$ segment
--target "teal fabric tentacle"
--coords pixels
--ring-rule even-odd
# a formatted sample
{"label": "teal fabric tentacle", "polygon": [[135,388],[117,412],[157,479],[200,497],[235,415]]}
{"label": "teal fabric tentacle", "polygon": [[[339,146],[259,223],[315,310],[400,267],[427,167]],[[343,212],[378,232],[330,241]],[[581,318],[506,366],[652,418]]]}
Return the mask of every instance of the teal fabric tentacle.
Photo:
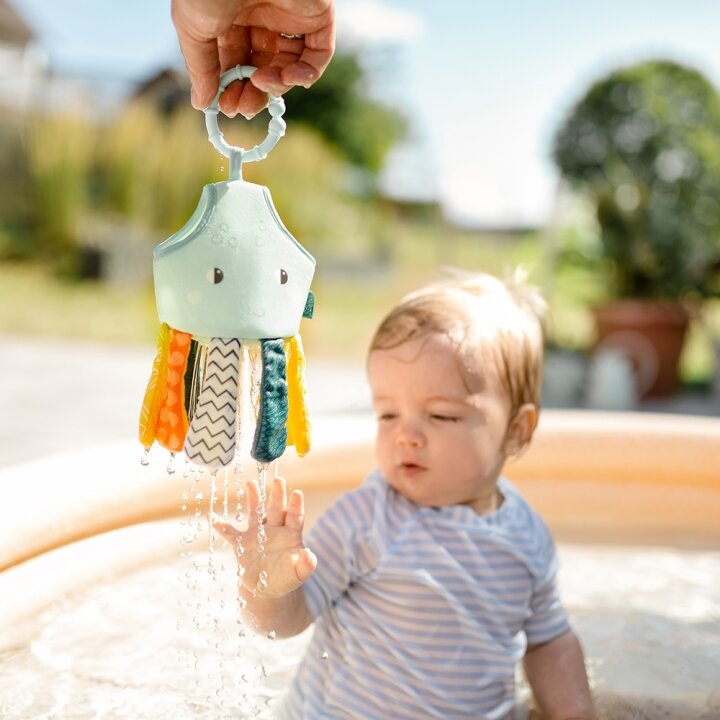
{"label": "teal fabric tentacle", "polygon": [[261,340],[262,375],[258,417],[251,453],[252,457],[259,462],[268,463],[281,456],[285,450],[287,439],[288,394],[287,390],[286,361],[283,338]]}

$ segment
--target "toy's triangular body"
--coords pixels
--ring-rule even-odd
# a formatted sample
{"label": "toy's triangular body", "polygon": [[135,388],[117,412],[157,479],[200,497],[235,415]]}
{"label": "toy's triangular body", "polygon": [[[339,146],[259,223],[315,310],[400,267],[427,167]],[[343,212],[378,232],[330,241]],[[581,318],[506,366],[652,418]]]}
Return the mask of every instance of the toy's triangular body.
{"label": "toy's triangular body", "polygon": [[250,339],[290,337],[298,333],[316,262],[281,223],[267,188],[240,180],[205,185],[196,211],[185,226],[155,249],[154,272],[156,299],[160,321],[201,338],[217,337]]}

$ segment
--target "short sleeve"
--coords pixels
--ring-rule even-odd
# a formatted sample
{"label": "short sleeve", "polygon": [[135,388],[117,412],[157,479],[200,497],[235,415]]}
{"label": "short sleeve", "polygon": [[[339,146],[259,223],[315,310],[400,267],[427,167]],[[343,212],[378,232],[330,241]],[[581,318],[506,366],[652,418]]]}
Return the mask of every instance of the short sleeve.
{"label": "short sleeve", "polygon": [[530,601],[530,615],[524,626],[528,644],[532,645],[548,642],[567,631],[570,628],[566,613],[561,601],[557,585],[557,577],[558,561],[554,546],[551,541],[547,547],[548,557],[547,571],[534,589]]}
{"label": "short sleeve", "polygon": [[376,554],[371,548],[372,544],[368,541],[376,494],[372,486],[364,486],[345,495],[324,512],[306,535],[305,543],[318,558],[317,568],[305,584],[304,589],[308,611],[314,620],[343,594],[351,584],[371,570],[377,562]]}

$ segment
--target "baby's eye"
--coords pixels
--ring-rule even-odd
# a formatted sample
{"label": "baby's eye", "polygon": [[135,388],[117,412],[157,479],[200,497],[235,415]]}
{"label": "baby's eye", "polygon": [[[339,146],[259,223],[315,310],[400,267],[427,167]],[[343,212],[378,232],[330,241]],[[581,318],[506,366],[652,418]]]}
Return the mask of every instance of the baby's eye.
{"label": "baby's eye", "polygon": [[377,420],[380,421],[388,421],[393,419],[397,416],[393,413],[382,413],[377,416]]}
{"label": "baby's eye", "polygon": [[215,267],[210,270],[206,273],[206,277],[209,282],[213,284],[218,284],[222,282],[224,278],[224,274],[222,269]]}
{"label": "baby's eye", "polygon": [[431,419],[446,422],[456,422],[460,419],[456,416],[453,416],[435,413],[430,415]]}

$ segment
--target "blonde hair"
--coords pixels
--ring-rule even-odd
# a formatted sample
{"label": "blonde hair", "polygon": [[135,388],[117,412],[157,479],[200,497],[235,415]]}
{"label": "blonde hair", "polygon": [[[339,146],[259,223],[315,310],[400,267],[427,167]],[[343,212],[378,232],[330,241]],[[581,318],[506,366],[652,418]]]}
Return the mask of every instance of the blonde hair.
{"label": "blonde hair", "polygon": [[505,281],[490,275],[452,271],[451,276],[428,285],[406,295],[381,323],[370,344],[370,351],[395,347],[407,341],[436,333],[446,335],[455,346],[461,371],[468,386],[472,386],[472,377],[487,362],[492,364],[510,399],[512,416],[523,404],[530,403],[539,408],[542,380],[543,348],[542,320],[546,310],[546,305],[538,289],[528,284],[524,272],[517,271]]}

